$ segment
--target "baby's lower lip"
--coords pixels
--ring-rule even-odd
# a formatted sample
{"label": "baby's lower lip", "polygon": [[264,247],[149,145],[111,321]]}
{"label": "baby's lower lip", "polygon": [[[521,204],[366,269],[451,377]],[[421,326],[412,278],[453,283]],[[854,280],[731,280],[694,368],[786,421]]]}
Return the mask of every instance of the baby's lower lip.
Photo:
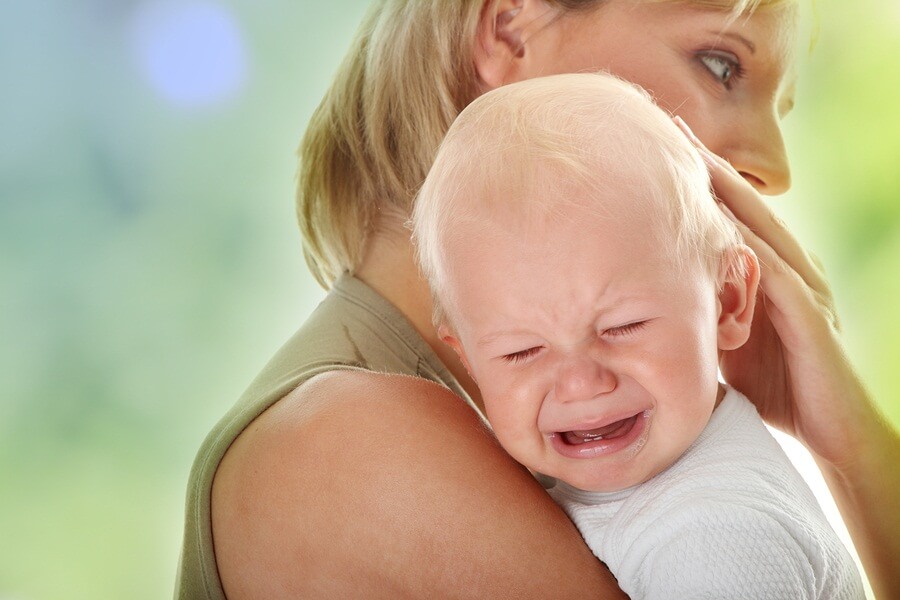
{"label": "baby's lower lip", "polygon": [[591,458],[599,456],[613,454],[629,447],[637,441],[645,438],[645,434],[648,430],[648,411],[643,411],[602,428],[589,431],[569,431],[552,433],[550,437],[552,445],[559,454],[569,458]]}

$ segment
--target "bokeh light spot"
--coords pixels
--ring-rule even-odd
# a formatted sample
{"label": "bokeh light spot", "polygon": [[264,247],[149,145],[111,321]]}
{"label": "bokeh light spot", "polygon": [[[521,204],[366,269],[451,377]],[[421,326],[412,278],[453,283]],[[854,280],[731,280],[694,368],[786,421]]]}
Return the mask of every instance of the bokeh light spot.
{"label": "bokeh light spot", "polygon": [[247,64],[245,48],[240,30],[234,18],[226,8],[211,2],[149,2],[142,3],[135,14],[133,36],[141,71],[155,91],[173,104],[190,107],[210,105],[230,98],[240,89],[246,78]]}

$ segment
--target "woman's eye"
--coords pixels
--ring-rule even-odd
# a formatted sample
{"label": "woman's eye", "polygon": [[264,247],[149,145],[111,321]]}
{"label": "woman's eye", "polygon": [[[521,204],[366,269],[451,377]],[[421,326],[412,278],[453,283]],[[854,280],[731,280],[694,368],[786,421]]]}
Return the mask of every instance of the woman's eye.
{"label": "woman's eye", "polygon": [[604,333],[609,336],[623,336],[632,334],[643,328],[647,323],[647,321],[637,321],[624,325],[607,329]]}
{"label": "woman's eye", "polygon": [[742,76],[743,70],[740,63],[737,58],[729,54],[724,54],[716,52],[708,52],[699,55],[699,59],[706,69],[727,88],[730,88],[734,81]]}
{"label": "woman's eye", "polygon": [[538,353],[541,349],[541,347],[533,347],[524,350],[502,356],[503,360],[509,363],[516,364],[528,359]]}

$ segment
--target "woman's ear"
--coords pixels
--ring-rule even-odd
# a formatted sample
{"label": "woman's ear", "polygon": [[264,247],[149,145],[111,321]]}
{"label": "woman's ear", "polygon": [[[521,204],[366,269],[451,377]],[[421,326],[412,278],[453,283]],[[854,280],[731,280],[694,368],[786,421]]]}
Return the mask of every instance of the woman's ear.
{"label": "woman's ear", "polygon": [[527,38],[545,25],[556,14],[557,9],[551,7],[541,0],[485,0],[476,34],[474,53],[475,67],[484,91],[496,88],[508,83],[525,79],[531,71],[529,63],[531,56],[526,46]]}
{"label": "woman's ear", "polygon": [[[755,307],[760,275],[758,260],[754,252],[748,246],[742,245],[734,250],[733,260],[729,261],[718,300],[720,310],[718,322],[718,346],[720,350],[734,350],[743,345],[749,337]],[[740,269],[741,264],[744,268]]]}
{"label": "woman's ear", "polygon": [[463,347],[456,335],[447,324],[443,323],[437,327],[437,333],[440,340],[452,348],[463,364],[470,377],[477,382],[473,374],[471,369]]}

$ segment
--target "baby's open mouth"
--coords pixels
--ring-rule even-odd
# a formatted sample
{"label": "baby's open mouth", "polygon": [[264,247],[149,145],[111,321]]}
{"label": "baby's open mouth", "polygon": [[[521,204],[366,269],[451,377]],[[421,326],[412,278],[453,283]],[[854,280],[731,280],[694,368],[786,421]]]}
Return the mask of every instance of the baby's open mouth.
{"label": "baby's open mouth", "polygon": [[570,445],[578,445],[594,441],[616,439],[628,434],[636,422],[641,413],[629,417],[598,428],[586,430],[576,430],[560,432],[561,437],[564,442]]}

